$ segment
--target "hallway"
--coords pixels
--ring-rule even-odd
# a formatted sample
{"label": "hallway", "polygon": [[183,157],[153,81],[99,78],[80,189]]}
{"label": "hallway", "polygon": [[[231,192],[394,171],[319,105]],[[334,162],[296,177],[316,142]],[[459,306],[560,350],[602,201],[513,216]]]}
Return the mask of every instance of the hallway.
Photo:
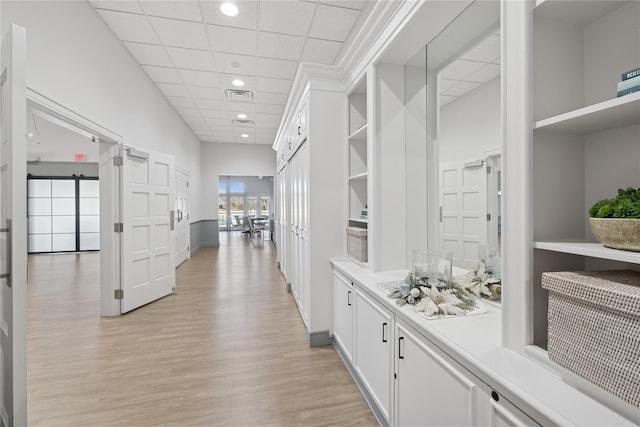
{"label": "hallway", "polygon": [[204,248],[177,269],[177,293],[118,318],[99,318],[99,254],[39,255],[29,257],[28,316],[28,423],[33,426],[116,426],[133,425],[216,426],[220,425],[253,426],[378,425],[332,346],[311,348],[307,346],[305,329],[291,295],[286,292],[284,281],[276,266],[276,250],[268,241],[243,237],[240,233],[220,233],[220,248]]}

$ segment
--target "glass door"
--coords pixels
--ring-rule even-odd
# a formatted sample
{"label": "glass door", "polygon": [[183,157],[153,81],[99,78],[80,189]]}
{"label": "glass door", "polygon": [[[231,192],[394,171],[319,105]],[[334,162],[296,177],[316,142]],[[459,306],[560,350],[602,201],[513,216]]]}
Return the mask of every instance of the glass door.
{"label": "glass door", "polygon": [[28,253],[71,252],[95,250],[100,250],[99,187],[99,182],[97,178],[57,177],[28,177],[27,207],[28,223]]}

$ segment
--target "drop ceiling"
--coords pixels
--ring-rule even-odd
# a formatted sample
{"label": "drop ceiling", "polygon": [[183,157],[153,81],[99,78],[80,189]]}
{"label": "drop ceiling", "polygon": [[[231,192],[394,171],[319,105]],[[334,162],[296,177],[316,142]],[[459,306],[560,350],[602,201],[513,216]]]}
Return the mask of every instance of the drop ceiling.
{"label": "drop ceiling", "polygon": [[[334,65],[370,8],[365,0],[319,1],[280,0],[234,1],[240,12],[234,17],[225,16],[220,9],[222,1],[118,0],[90,1],[104,20],[199,138],[205,142],[272,144],[300,61]],[[236,79],[243,80],[244,86],[236,87],[231,82]],[[252,93],[229,93],[228,89],[247,91]]]}

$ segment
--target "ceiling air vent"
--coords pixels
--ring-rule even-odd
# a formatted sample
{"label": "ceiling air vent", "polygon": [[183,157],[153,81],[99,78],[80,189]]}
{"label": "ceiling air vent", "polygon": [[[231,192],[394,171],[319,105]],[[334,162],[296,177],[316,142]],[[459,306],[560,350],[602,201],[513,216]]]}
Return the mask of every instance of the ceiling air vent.
{"label": "ceiling air vent", "polygon": [[243,119],[235,119],[231,121],[234,126],[252,126],[254,125],[254,121],[253,120]]}
{"label": "ceiling air vent", "polygon": [[235,89],[225,89],[225,95],[226,99],[230,101],[247,102],[252,102],[254,99],[254,94],[252,91]]}

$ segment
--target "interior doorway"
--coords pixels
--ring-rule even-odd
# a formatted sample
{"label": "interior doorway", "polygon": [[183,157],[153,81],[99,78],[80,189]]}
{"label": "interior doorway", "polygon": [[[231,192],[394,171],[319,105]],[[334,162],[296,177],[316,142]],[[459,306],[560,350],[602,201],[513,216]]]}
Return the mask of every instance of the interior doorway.
{"label": "interior doorway", "polygon": [[89,249],[98,252],[99,264],[100,292],[99,297],[102,316],[116,316],[121,314],[119,301],[113,299],[114,289],[120,288],[120,244],[112,237],[113,224],[120,216],[120,174],[113,166],[112,160],[121,150],[121,137],[84,117],[33,90],[27,89],[27,164],[28,200],[27,207],[28,221],[27,234],[28,252],[76,253],[75,249]]}

